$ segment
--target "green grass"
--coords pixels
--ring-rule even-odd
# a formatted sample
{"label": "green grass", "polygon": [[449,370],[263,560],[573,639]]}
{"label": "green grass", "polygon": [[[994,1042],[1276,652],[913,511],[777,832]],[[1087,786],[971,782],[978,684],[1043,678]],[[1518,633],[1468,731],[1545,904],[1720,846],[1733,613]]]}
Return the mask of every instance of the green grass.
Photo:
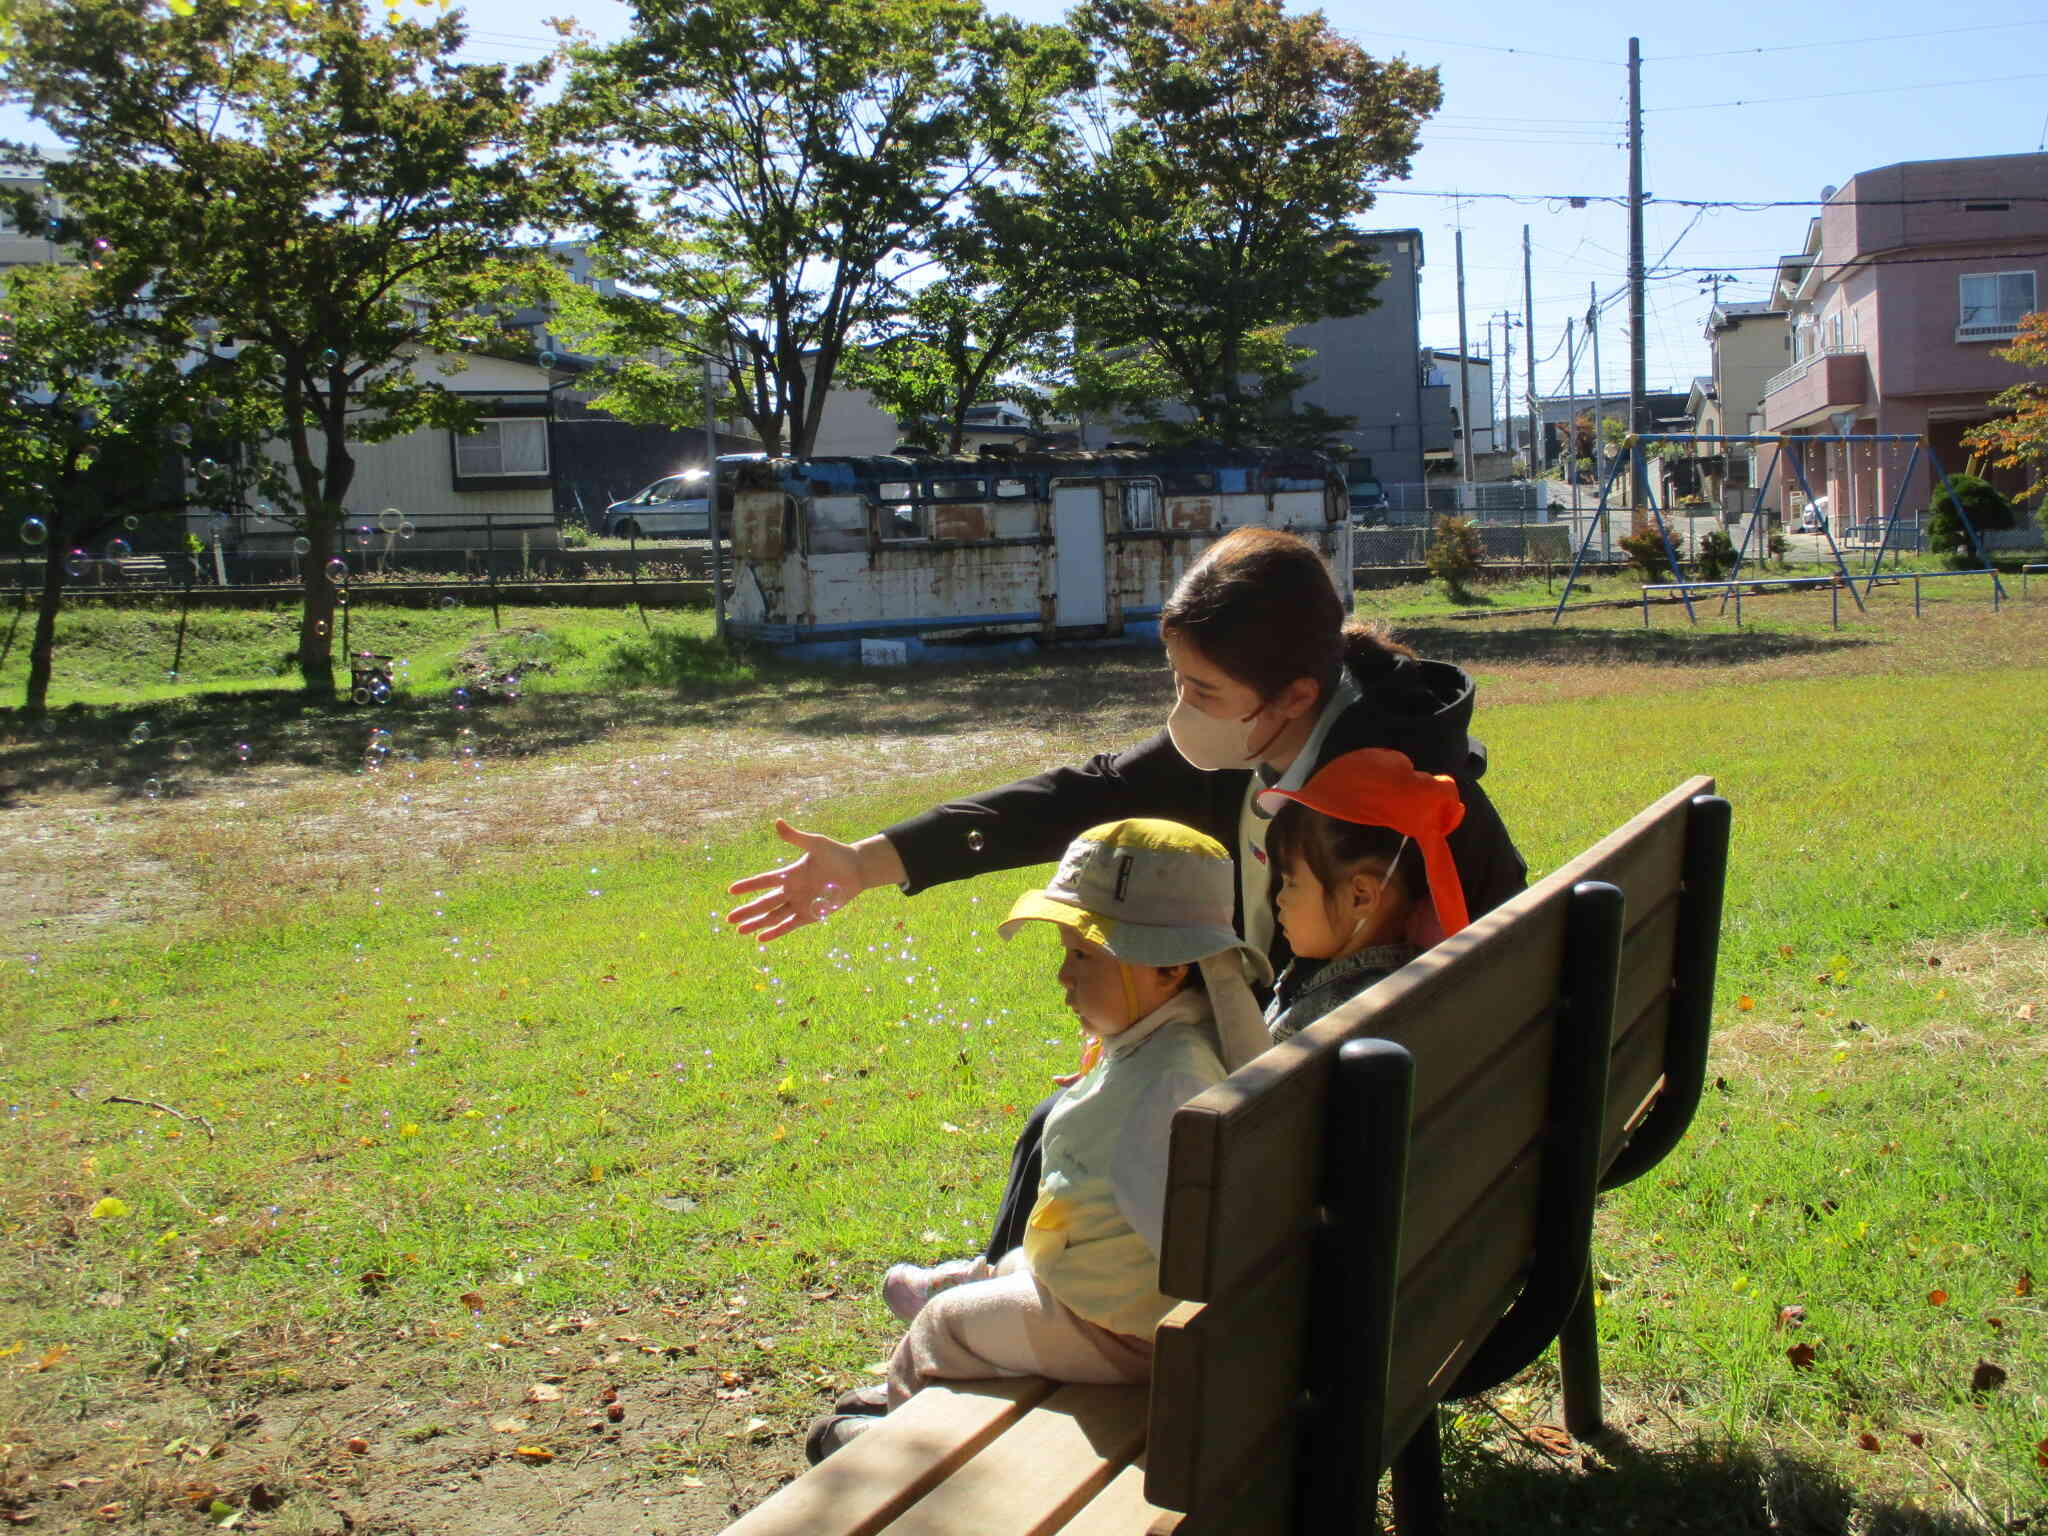
{"label": "green grass", "polygon": [[[903,898],[877,892],[820,929],[757,952],[719,922],[725,882],[779,857],[751,828],[680,844],[653,833],[601,836],[429,878],[407,863],[338,872],[332,890],[288,908],[264,904],[259,868],[218,872],[252,884],[241,919],[104,936],[60,959],[0,964],[0,1188],[8,1245],[0,1264],[0,1344],[30,1361],[63,1344],[78,1363],[18,1383],[83,1414],[112,1381],[245,1351],[286,1323],[356,1340],[427,1326],[470,1344],[446,1365],[452,1390],[483,1362],[484,1335],[654,1294],[702,1306],[743,1288],[751,1339],[718,1349],[724,1363],[770,1337],[784,1412],[816,1399],[807,1372],[858,1373],[890,1340],[881,1311],[817,1308],[821,1286],[864,1296],[889,1258],[968,1251],[980,1240],[1021,1114],[1075,1055],[1045,946],[990,935],[1025,872]],[[1656,1517],[1659,1488],[1789,1456],[1865,1526],[1918,1500],[1982,1529],[2048,1505],[2048,1330],[2021,1277],[2048,1274],[2040,1121],[2048,1061],[2021,1006],[2048,1017],[2048,840],[2041,835],[2048,667],[1919,674],[1905,666],[1879,675],[1628,692],[1487,710],[1491,794],[1540,874],[1691,772],[1713,772],[1737,809],[1710,1092],[1689,1138],[1659,1170],[1605,1202],[1598,1245],[1604,1363],[1618,1421],[1661,1440],[1618,1507],[1587,1491],[1553,1495],[1603,1529]],[[1453,1425],[1460,1506],[1479,1528],[1519,1528],[1530,1493],[1513,1460],[1475,1450],[1499,1425],[1480,1408]],[[706,671],[700,639],[670,662],[629,615],[548,626],[556,679],[600,677],[641,644],[671,671]],[[889,794],[810,804],[806,824],[850,836],[987,779],[986,767]],[[420,673],[469,644],[474,622],[397,614]],[[1554,1385],[1541,1367],[1493,1404],[1525,1418]],[[105,1101],[109,1094],[167,1103],[187,1119]],[[2006,1374],[1973,1392],[1979,1360]]]}

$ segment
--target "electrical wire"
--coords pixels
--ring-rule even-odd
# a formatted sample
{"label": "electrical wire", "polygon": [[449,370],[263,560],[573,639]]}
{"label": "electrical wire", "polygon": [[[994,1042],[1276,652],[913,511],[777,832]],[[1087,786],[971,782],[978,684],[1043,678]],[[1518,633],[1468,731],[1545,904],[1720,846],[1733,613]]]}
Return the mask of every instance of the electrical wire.
{"label": "electrical wire", "polygon": [[1964,87],[1976,89],[1988,84],[2017,82],[2048,79],[2048,73],[2035,72],[2008,76],[1926,82],[1916,84],[1810,93],[1793,96],[1737,99],[1719,102],[1677,104],[1643,108],[1645,114],[1804,102],[1937,89]]}
{"label": "electrical wire", "polygon": [[[1331,32],[1355,40],[1366,36],[1429,44],[1433,46],[1457,48],[1568,62],[1581,66],[1608,62],[1579,55],[1550,52],[1518,47],[1477,43],[1366,29],[1349,29],[1330,27]],[[1614,63],[1611,67],[1626,69],[1625,63]]]}
{"label": "electrical wire", "polygon": [[1941,29],[1930,31],[1860,37],[1839,37],[1821,41],[1694,53],[1648,56],[1643,59],[1644,63],[1678,60],[1690,61],[1827,48],[1835,51],[1847,46],[1960,35],[1988,31],[2047,25],[2048,21],[2032,20]]}
{"label": "electrical wire", "polygon": [[[1953,206],[1968,202],[1995,200],[2022,203],[2048,203],[2048,193],[1987,191],[1938,197],[1745,200],[1644,197],[1644,206],[1670,206],[1758,212],[1787,208],[1809,208]],[[1503,201],[1526,204],[1593,203],[1627,206],[1628,198],[1623,194],[1555,193],[1457,192],[1380,186],[1373,189],[1374,195],[1448,199]]]}

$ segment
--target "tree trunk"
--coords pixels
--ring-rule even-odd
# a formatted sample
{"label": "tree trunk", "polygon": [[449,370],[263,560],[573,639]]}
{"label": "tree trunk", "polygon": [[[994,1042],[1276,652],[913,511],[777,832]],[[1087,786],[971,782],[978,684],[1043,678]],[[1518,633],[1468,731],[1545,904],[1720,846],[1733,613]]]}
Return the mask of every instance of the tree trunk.
{"label": "tree trunk", "polygon": [[355,464],[345,445],[345,419],[323,424],[325,463],[319,497],[307,499],[307,536],[312,546],[302,562],[303,608],[298,650],[299,667],[306,696],[319,701],[331,701],[336,695],[334,672],[334,633],[339,606],[338,597],[347,580],[345,571],[338,582],[329,570],[330,562],[343,556],[339,535],[345,519],[345,498],[352,482]]}
{"label": "tree trunk", "polygon": [[43,583],[38,597],[35,629],[30,655],[30,664],[24,700],[24,715],[32,720],[46,714],[48,690],[53,671],[54,636],[57,617],[61,607],[64,580],[65,540],[52,537],[46,550]]}

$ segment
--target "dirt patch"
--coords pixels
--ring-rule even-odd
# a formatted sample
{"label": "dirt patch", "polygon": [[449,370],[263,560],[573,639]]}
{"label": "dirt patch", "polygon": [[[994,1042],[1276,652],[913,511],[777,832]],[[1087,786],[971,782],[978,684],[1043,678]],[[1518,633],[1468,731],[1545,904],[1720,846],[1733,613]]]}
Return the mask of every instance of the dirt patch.
{"label": "dirt patch", "polygon": [[[166,1352],[122,1387],[78,1385],[76,1401],[14,1391],[12,1444],[0,1449],[0,1516],[33,1529],[247,1527],[282,1533],[340,1531],[365,1536],[550,1532],[611,1536],[634,1530],[716,1532],[801,1470],[805,1425],[853,1381],[764,1363],[743,1373],[711,1364],[736,1325],[714,1298],[694,1303],[644,1302],[595,1318],[577,1314],[502,1332],[484,1324],[397,1329],[384,1338],[323,1337],[289,1326],[238,1340],[232,1353],[197,1361]],[[838,1298],[819,1304],[852,1316],[855,1304]]]}

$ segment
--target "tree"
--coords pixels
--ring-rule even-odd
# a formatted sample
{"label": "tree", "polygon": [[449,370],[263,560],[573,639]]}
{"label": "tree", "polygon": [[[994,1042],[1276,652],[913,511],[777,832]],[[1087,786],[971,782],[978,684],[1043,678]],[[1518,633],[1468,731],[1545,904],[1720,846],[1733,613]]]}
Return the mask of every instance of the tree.
{"label": "tree", "polygon": [[363,0],[242,0],[238,5],[173,1],[165,12],[139,0],[53,0],[17,11],[18,38],[0,66],[0,94],[25,104],[71,148],[44,168],[63,215],[60,239],[93,250],[102,295],[141,339],[177,345],[214,327],[235,340],[239,376],[269,393],[283,463],[252,466],[284,516],[301,526],[303,603],[297,660],[308,693],[332,696],[335,588],[328,574],[356,465],[351,445],[430,427],[460,430],[474,424],[476,407],[412,365],[424,351],[468,348],[485,309],[538,260],[532,232],[562,223],[581,200],[607,205],[591,160],[558,147],[539,97],[555,61],[509,68],[456,63],[465,33],[458,17],[375,26]]}
{"label": "tree", "polygon": [[1049,148],[1037,174],[1059,197],[1069,227],[1086,243],[1076,265],[1088,274],[1089,290],[1075,317],[1094,375],[1077,381],[1132,412],[1158,419],[1163,398],[1175,399],[1193,418],[1191,432],[1235,442],[1259,438],[1286,407],[1307,353],[1285,342],[1289,329],[1319,317],[1365,311],[1383,271],[1351,222],[1372,206],[1375,183],[1406,174],[1421,121],[1440,104],[1438,74],[1397,60],[1382,63],[1334,32],[1319,11],[1290,18],[1277,0],[1086,0],[1072,19],[1096,51],[1106,99]]}
{"label": "tree", "polygon": [[1462,600],[1482,569],[1483,543],[1478,529],[1470,518],[1445,514],[1439,517],[1425,555],[1425,562],[1430,574],[1443,582],[1448,596],[1455,600]]}
{"label": "tree", "polygon": [[2011,505],[1993,486],[1976,475],[1956,474],[1944,478],[1934,490],[1926,532],[1929,549],[1947,556],[1950,564],[1962,569],[1989,564],[1987,555],[1973,534],[2013,527],[2014,519]]}
{"label": "tree", "polygon": [[[1994,397],[1990,404],[2005,414],[1965,432],[1964,445],[1987,456],[1994,467],[2023,470],[2034,478],[2012,499],[2017,503],[2043,496],[2042,511],[2048,515],[2048,382],[2037,379],[2015,384]],[[2048,371],[2048,311],[2037,311],[2023,316],[2015,341],[1995,354],[2024,367]]]}
{"label": "tree", "polygon": [[971,216],[942,230],[933,244],[946,274],[919,289],[882,328],[879,339],[846,355],[846,382],[863,387],[905,426],[905,441],[955,454],[961,450],[969,408],[987,399],[1022,397],[1020,404],[1038,404],[1034,388],[1014,373],[1067,324],[1078,280],[1060,222],[1048,216],[1043,200],[1007,187],[982,187],[972,201]]}
{"label": "tree", "polygon": [[[187,373],[193,356],[181,348],[139,343],[101,306],[95,275],[87,266],[23,266],[0,276],[0,502],[21,520],[9,531],[27,554],[43,559],[23,709],[31,719],[44,713],[54,668],[57,623],[66,586],[84,576],[94,561],[119,558],[146,521],[184,510],[188,501],[165,461],[191,439],[191,419],[218,421],[231,375]],[[219,502],[231,493],[229,479],[207,458],[199,494]]]}
{"label": "tree", "polygon": [[595,302],[565,294],[565,326],[580,344],[616,360],[598,404],[628,419],[680,425],[701,420],[697,361],[708,351],[721,366],[728,409],[749,421],[769,452],[808,453],[848,344],[890,312],[895,286],[927,252],[949,209],[1022,158],[1025,145],[1046,131],[1048,99],[1084,78],[1085,55],[1066,32],[986,15],[979,0],[679,0],[640,7],[633,36],[614,48],[585,51],[574,94],[588,132],[640,150],[644,214],[598,241],[600,268],[638,290]]}

